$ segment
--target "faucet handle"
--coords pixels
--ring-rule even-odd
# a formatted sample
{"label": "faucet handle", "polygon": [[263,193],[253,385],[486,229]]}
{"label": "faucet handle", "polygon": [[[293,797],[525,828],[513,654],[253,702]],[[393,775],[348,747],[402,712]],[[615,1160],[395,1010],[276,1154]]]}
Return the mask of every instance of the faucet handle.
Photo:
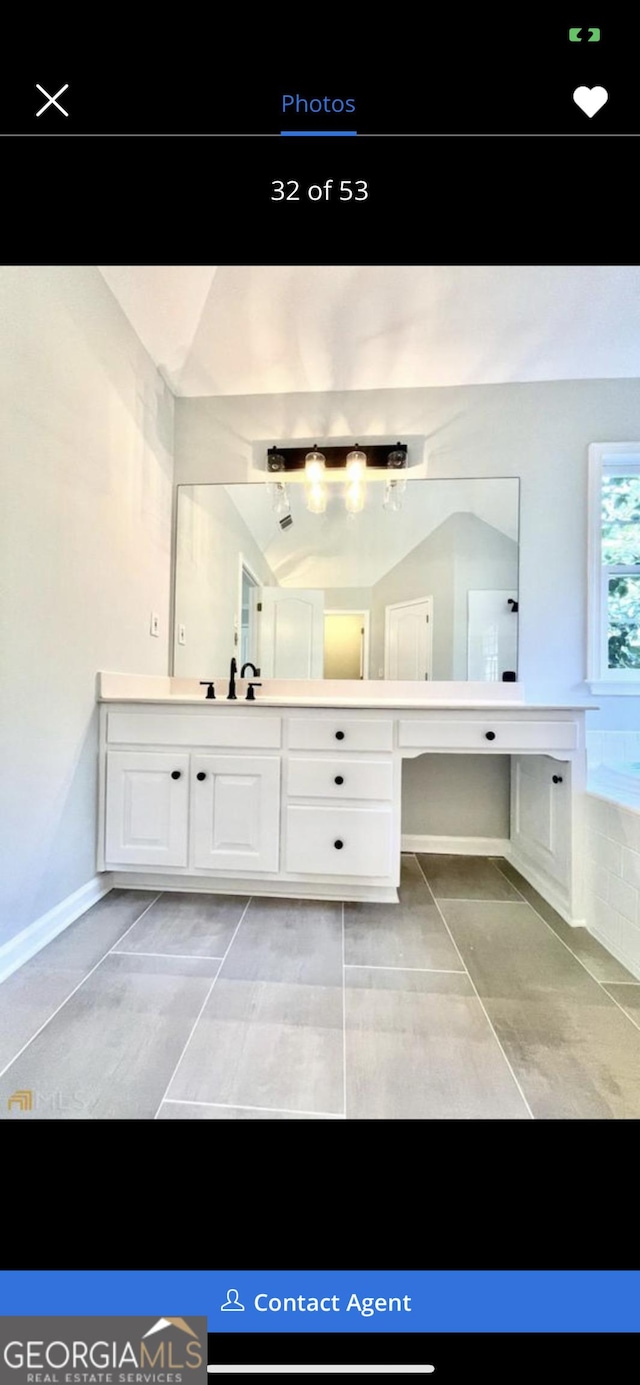
{"label": "faucet handle", "polygon": [[261,682],[253,682],[253,681],[248,684],[246,696],[246,700],[253,701],[257,700],[255,698],[254,688],[263,686]]}
{"label": "faucet handle", "polygon": [[207,686],[206,699],[215,699],[215,691],[214,684],[212,680],[199,680],[201,686]]}

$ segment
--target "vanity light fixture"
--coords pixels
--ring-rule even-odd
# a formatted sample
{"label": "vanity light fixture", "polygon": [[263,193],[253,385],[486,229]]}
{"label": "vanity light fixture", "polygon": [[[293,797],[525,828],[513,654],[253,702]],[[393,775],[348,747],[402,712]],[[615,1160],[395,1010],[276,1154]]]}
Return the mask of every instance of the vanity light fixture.
{"label": "vanity light fixture", "polygon": [[310,513],[321,514],[326,511],[327,501],[327,493],[325,483],[325,466],[326,458],[315,444],[313,449],[306,454],[305,463],[306,503]]}
{"label": "vanity light fixture", "polygon": [[269,478],[275,473],[282,478],[286,469],[285,458],[274,449],[270,449],[268,456],[267,479],[267,488],[270,495],[273,511],[278,517],[282,527],[287,527],[281,523],[288,515],[290,518],[290,503],[287,488],[283,478],[273,481]]}
{"label": "vanity light fixture", "polygon": [[385,490],[383,502],[383,507],[392,512],[397,512],[401,510],[404,493],[406,489],[407,451],[399,441],[395,448],[389,452],[387,459],[388,478],[385,483]]}
{"label": "vanity light fixture", "polygon": [[330,482],[346,481],[344,492],[345,507],[349,514],[357,514],[365,508],[367,480],[372,477],[385,478],[384,507],[393,511],[401,508],[401,498],[406,486],[406,475],[409,463],[407,445],[399,441],[393,446],[389,443],[370,443],[365,451],[358,442],[350,448],[332,444],[321,450],[316,442],[308,452],[304,447],[287,447],[278,449],[275,445],[267,449],[267,478],[276,512],[281,515],[283,507],[290,512],[286,491],[284,476],[275,485],[271,478],[273,473],[295,473],[304,480],[307,510],[322,515],[327,509]]}

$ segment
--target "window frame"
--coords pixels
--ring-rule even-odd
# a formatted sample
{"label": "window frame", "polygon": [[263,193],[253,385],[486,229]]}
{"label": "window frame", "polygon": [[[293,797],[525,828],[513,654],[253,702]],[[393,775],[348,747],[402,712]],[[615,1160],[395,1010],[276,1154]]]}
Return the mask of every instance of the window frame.
{"label": "window frame", "polygon": [[614,474],[640,474],[640,442],[592,443],[588,449],[588,625],[586,680],[591,692],[600,695],[640,695],[640,669],[609,669],[607,641],[608,627],[607,603],[608,599],[608,576],[617,569],[602,565],[602,478],[608,471]]}

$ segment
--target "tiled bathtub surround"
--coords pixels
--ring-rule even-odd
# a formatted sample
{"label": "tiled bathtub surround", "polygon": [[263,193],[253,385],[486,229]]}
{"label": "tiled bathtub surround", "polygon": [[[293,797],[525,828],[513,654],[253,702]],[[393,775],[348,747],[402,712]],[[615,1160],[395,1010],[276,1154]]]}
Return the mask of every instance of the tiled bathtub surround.
{"label": "tiled bathtub surround", "polygon": [[640,977],[640,813],[629,807],[589,793],[586,801],[585,866],[586,915],[588,929],[636,976]]}
{"label": "tiled bathtub surround", "polygon": [[640,761],[640,732],[616,731],[594,731],[586,732],[587,755],[589,770],[595,769],[602,764],[625,761],[629,762]]}

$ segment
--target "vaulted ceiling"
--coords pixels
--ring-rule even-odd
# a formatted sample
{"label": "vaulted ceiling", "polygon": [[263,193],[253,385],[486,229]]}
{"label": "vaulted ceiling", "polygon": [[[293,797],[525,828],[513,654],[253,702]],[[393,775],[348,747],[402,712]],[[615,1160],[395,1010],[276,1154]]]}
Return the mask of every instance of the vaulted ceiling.
{"label": "vaulted ceiling", "polygon": [[173,266],[99,266],[102,274],[150,354],[177,395],[198,396],[356,390],[570,379],[640,377],[640,266]]}

